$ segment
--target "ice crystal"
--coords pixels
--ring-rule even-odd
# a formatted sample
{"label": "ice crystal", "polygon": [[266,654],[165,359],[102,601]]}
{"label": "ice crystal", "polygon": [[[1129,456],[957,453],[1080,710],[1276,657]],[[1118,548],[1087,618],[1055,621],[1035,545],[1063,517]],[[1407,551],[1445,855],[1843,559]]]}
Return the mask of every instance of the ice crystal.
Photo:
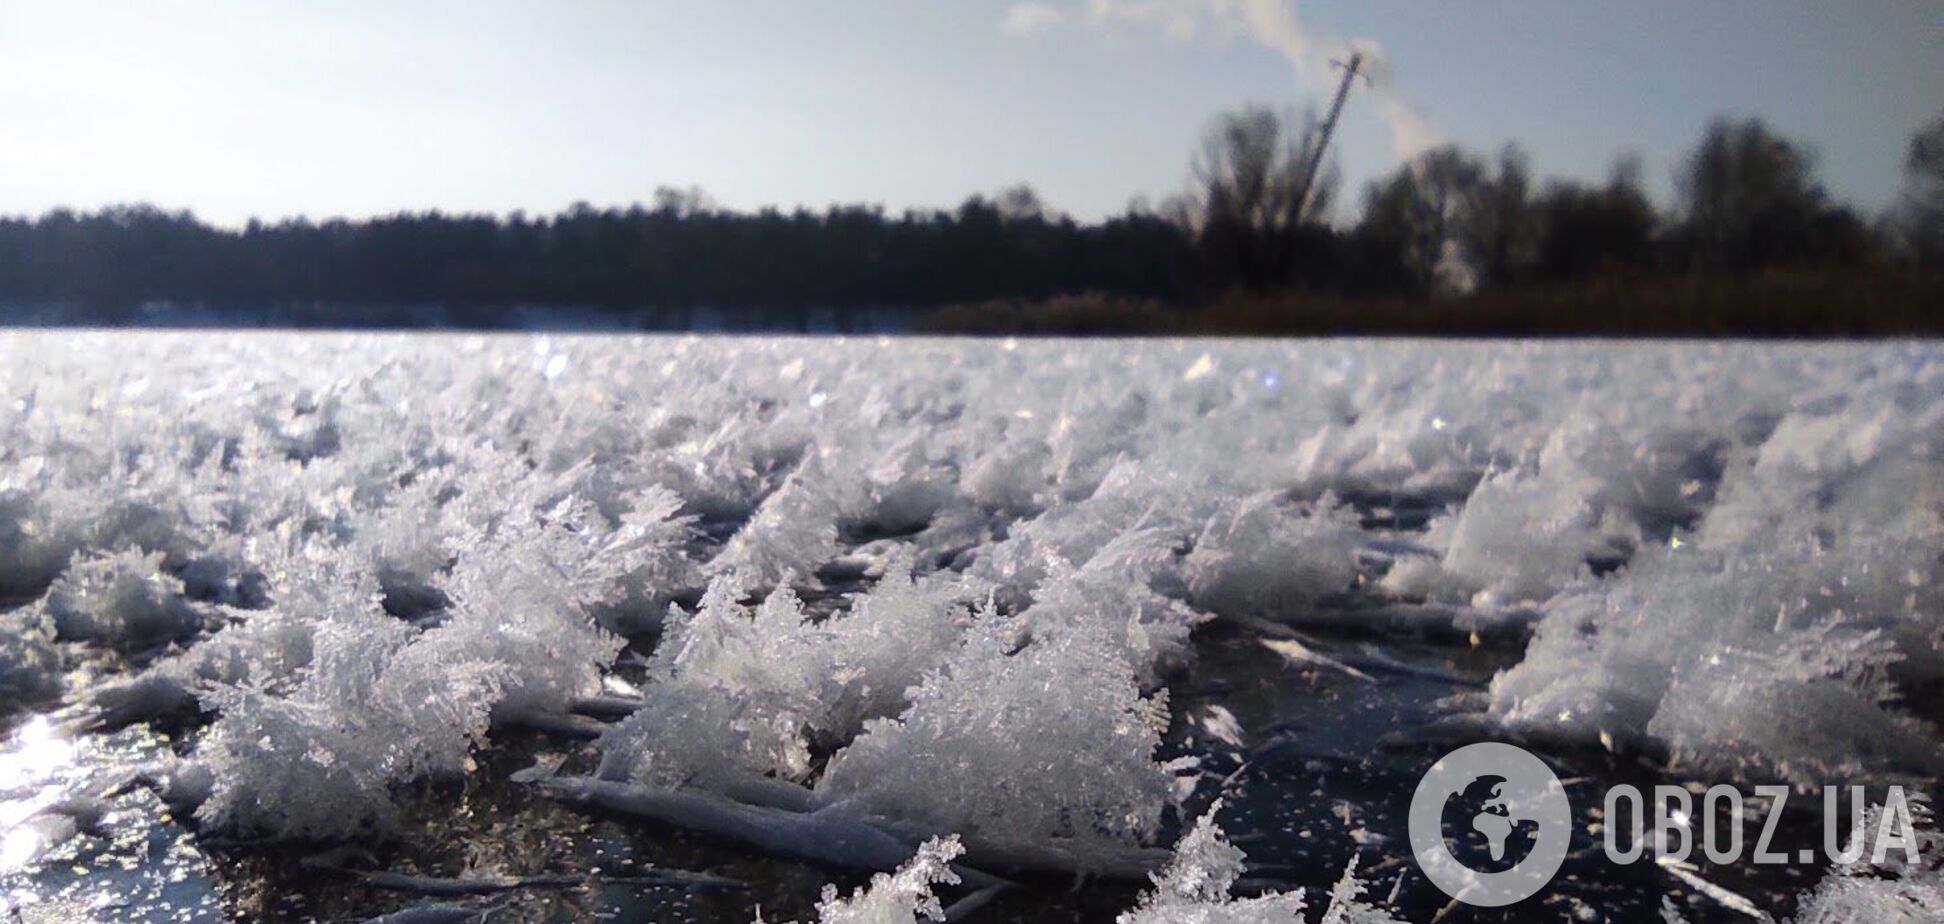
{"label": "ice crystal", "polygon": [[1243,499],[1212,518],[1204,527],[1185,563],[1190,600],[1205,610],[1286,618],[1301,617],[1322,598],[1349,592],[1355,578],[1354,551],[1363,533],[1349,513],[1328,496],[1309,516],[1288,508],[1272,493],[1261,493]]}
{"label": "ice crystal", "polygon": [[1070,630],[1037,638],[1015,651],[1016,627],[990,617],[975,627],[943,666],[910,693],[911,705],[899,718],[872,720],[862,735],[831,760],[818,791],[831,798],[854,799],[878,814],[921,822],[937,830],[988,838],[1064,844],[1081,856],[1139,845],[1154,835],[1170,790],[1171,775],[1153,759],[1168,717],[1160,699],[1143,697],[1117,643],[1100,631]]}
{"label": "ice crystal", "polygon": [[917,920],[945,921],[945,914],[932,888],[938,884],[955,885],[961,878],[950,869],[950,863],[964,852],[956,837],[932,838],[921,845],[913,858],[892,874],[877,874],[868,885],[847,899],[839,897],[836,886],[826,886],[818,908],[820,924],[910,924]]}
{"label": "ice crystal", "polygon": [[11,332],[0,388],[0,704],[53,694],[65,678],[113,677],[73,695],[111,725],[203,705],[215,722],[189,745],[184,776],[210,784],[205,824],[299,838],[383,830],[410,780],[461,772],[494,724],[557,716],[602,687],[623,641],[654,653],[640,708],[603,741],[604,776],[723,795],[755,779],[868,813],[904,832],[960,832],[975,851],[1009,839],[1105,852],[1152,841],[1173,780],[1154,760],[1168,684],[1211,618],[1410,620],[1432,630],[1532,632],[1486,696],[1488,717],[1530,740],[1643,748],[1700,777],[1809,779],[1936,774],[1940,738],[1910,701],[1944,678],[1944,519],[1933,490],[1944,451],[1944,381],[1933,345],[1234,343],[899,343],[848,340],[488,338]]}
{"label": "ice crystal", "polygon": [[604,775],[666,785],[683,785],[733,768],[748,775],[801,779],[810,771],[810,744],[842,745],[857,735],[868,719],[894,715],[906,706],[906,689],[916,685],[955,646],[965,612],[951,587],[939,581],[919,583],[911,577],[909,556],[898,556],[875,587],[856,601],[849,613],[816,624],[807,619],[795,594],[785,586],[753,608],[741,604],[742,584],[731,578],[716,579],[695,614],[673,610],[664,638],[649,666],[652,682],[644,692],[644,705],[607,736]]}
{"label": "ice crystal", "polygon": [[[1913,815],[1900,818],[1882,805],[1871,805],[1853,830],[1843,852],[1857,857],[1849,863],[1839,863],[1812,889],[1802,894],[1793,924],[1840,924],[1858,921],[1887,922],[1906,924],[1936,920],[1944,911],[1944,837],[1932,826],[1928,804],[1918,800],[1907,804]],[[1886,822],[1893,826],[1909,822],[1917,843],[1907,845],[1915,856],[1893,846],[1878,856],[1875,843],[1886,834]]]}
{"label": "ice crystal", "polygon": [[1117,917],[1118,924],[1290,924],[1301,921],[1305,903],[1302,890],[1241,899],[1231,898],[1231,887],[1244,874],[1245,853],[1228,841],[1214,819],[1221,806],[1218,802],[1182,836],[1167,867],[1152,876],[1153,889],[1144,895],[1136,908]]}
{"label": "ice crystal", "polygon": [[182,581],[162,570],[163,554],[133,551],[79,556],[51,587],[42,604],[57,634],[63,640],[95,642],[124,651],[131,651],[186,637],[200,630],[202,614],[184,598]]}
{"label": "ice crystal", "polygon": [[0,703],[9,704],[0,708],[0,718],[10,711],[12,705],[51,695],[59,689],[57,674],[60,661],[50,630],[32,612],[0,614]]}

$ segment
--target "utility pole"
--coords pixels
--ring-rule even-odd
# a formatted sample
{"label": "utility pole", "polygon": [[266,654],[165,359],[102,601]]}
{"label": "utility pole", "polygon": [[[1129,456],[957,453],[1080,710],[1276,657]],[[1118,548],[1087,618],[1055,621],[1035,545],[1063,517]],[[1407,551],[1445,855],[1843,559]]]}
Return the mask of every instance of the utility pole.
{"label": "utility pole", "polygon": [[1300,224],[1309,207],[1312,191],[1328,146],[1344,106],[1353,81],[1359,76],[1363,59],[1360,51],[1352,54],[1347,62],[1332,62],[1336,66],[1343,68],[1344,75],[1327,116],[1321,128],[1319,141],[1307,167],[1301,184],[1297,205],[1296,220]]}

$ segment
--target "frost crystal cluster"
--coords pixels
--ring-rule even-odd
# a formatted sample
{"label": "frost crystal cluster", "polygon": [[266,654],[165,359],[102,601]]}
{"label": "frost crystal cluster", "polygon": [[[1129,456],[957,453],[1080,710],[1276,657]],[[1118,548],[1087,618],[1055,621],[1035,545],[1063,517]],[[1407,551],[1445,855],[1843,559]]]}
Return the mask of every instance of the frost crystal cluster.
{"label": "frost crystal cluster", "polygon": [[891,874],[876,874],[868,886],[847,899],[841,898],[835,886],[826,886],[819,907],[819,924],[909,924],[917,920],[944,921],[946,917],[940,902],[933,892],[933,886],[939,884],[957,884],[961,878],[950,870],[950,863],[964,852],[957,839],[948,837],[929,840],[921,846],[914,857]]}
{"label": "frost crystal cluster", "polygon": [[[1170,685],[1209,656],[1209,630],[1393,632],[1497,647],[1505,666],[1459,718],[1539,747],[1599,747],[1650,757],[1690,779],[1811,782],[1934,780],[1944,769],[1932,695],[1944,678],[1944,356],[1935,345],[1043,342],[11,332],[0,343],[0,712],[69,706],[94,728],[167,720],[182,734],[172,776],[199,826],[235,836],[329,841],[393,832],[425,782],[480,773],[479,753],[518,725],[582,733],[594,742],[580,787],[638,812],[756,838],[849,831],[858,866],[881,870],[935,836],[916,866],[849,903],[826,903],[825,920],[892,920],[934,907],[922,895],[961,847],[968,868],[1151,873],[1200,797],[1171,743]],[[1240,859],[1204,818],[1131,920],[1288,920],[1297,897],[1230,898]]]}

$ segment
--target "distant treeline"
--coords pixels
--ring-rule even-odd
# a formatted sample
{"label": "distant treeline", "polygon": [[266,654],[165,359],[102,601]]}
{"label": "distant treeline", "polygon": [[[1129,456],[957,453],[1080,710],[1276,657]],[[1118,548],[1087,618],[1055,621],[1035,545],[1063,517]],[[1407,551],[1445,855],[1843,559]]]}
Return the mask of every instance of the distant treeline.
{"label": "distant treeline", "polygon": [[238,309],[294,304],[439,304],[458,323],[492,327],[510,306],[569,305],[615,310],[738,310],[789,328],[810,309],[927,308],[992,300],[1037,300],[1081,291],[1179,308],[1278,293],[1356,299],[1404,299],[1601,279],[1886,266],[1937,266],[1944,257],[1944,115],[1910,142],[1905,195],[1885,214],[1869,218],[1830,198],[1816,180],[1808,150],[1755,120],[1716,121],[1678,168],[1677,200],[1662,211],[1644,194],[1639,163],[1623,158],[1605,183],[1536,180],[1516,146],[1485,158],[1450,146],[1427,152],[1365,189],[1355,223],[1331,221],[1338,187],[1333,169],[1312,181],[1303,171],[1320,139],[1314,122],[1247,108],[1212,125],[1184,195],[1091,224],[1050,212],[1027,186],[969,199],[954,210],[889,213],[875,205],[748,213],[717,208],[699,191],[660,190],[651,203],[603,210],[582,204],[547,217],[414,213],[360,220],[252,222],[242,229],[214,228],[185,213],[133,206],[0,220],[0,304],[70,304],[99,321],[141,303],[164,302]]}
{"label": "distant treeline", "polygon": [[0,301],[70,301],[92,307],[128,306],[149,300],[243,307],[295,302],[425,304],[473,307],[476,319],[491,324],[497,309],[519,305],[567,305],[633,308],[774,309],[780,317],[812,307],[927,306],[968,299],[1041,296],[1092,289],[1173,299],[1185,293],[1179,269],[1189,262],[1190,241],[1177,227],[1156,216],[1129,215],[1094,225],[1006,208],[1010,199],[973,198],[954,212],[911,212],[893,216],[876,207],[843,207],[822,211],[739,213],[710,207],[699,194],[664,191],[652,205],[599,209],[581,204],[550,217],[405,214],[361,220],[254,222],[239,230],[213,228],[186,214],[133,205],[83,215],[57,210],[34,220],[0,220]]}

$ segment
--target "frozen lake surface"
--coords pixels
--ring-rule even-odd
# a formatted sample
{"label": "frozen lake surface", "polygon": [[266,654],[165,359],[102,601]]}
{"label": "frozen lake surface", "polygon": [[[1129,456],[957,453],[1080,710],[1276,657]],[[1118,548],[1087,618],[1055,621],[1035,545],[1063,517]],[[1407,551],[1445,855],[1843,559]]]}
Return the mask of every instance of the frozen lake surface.
{"label": "frozen lake surface", "polygon": [[[907,921],[950,861],[963,881],[934,887],[967,920],[1289,921],[1298,888],[1314,921],[1354,857],[1364,892],[1349,920],[1634,920],[1672,910],[1693,921],[1944,914],[1937,854],[1917,868],[1611,863],[1598,849],[1608,784],[1896,784],[1927,798],[1944,767],[1944,347],[1926,342],[1843,345],[968,340],[76,332],[0,332],[0,917],[53,921],[355,920],[415,908],[424,920],[813,921]],[[1523,744],[1564,779],[1574,810],[1572,853],[1548,890],[1507,911],[1455,907],[1414,865],[1403,821],[1418,777],[1451,747],[1486,739]],[[1778,847],[1820,845],[1818,804],[1806,798],[1780,822]],[[919,853],[922,859],[851,907],[821,891],[852,891]]]}

